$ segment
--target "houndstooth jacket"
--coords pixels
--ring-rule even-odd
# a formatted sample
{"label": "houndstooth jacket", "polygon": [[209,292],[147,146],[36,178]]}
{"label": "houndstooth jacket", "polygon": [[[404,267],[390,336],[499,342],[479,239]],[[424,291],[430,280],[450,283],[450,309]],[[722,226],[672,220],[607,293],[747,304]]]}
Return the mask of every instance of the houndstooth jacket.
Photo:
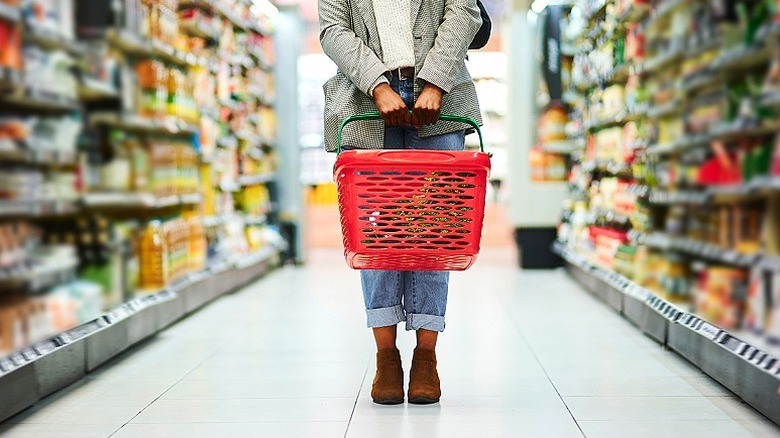
{"label": "houndstooth jacket", "polygon": [[[372,0],[319,0],[320,39],[324,52],[338,65],[338,73],[324,84],[325,100],[325,144],[328,151],[336,151],[338,130],[341,123],[347,116],[377,111],[372,97],[368,95],[370,89],[382,82],[388,82],[386,75],[388,71],[381,61],[382,51],[373,8]],[[411,9],[415,47],[416,75],[415,93],[418,97],[425,82],[432,83],[445,91],[441,113],[468,116],[482,123],[475,86],[464,62],[467,48],[481,24],[480,12],[474,0],[411,0]],[[365,121],[352,123],[344,129],[343,144],[356,148],[381,149],[384,142],[384,121]],[[424,137],[457,131],[466,127],[453,122],[438,122],[434,126],[420,128],[420,135]]]}

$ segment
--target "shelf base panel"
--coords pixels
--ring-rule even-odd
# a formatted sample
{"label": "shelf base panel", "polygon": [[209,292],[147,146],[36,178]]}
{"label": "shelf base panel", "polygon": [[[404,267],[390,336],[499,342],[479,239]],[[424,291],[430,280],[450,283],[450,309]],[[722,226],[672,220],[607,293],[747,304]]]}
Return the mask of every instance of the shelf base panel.
{"label": "shelf base panel", "polygon": [[117,320],[108,314],[73,330],[72,341],[67,332],[55,338],[61,345],[21,366],[0,375],[0,422],[5,421],[45,397],[76,382],[115,357],[221,296],[234,291],[252,282],[279,265],[280,256],[277,250],[269,250],[263,257],[257,258],[252,264],[236,264],[201,275],[182,286],[173,286],[168,290],[158,293],[152,303],[129,311]]}
{"label": "shelf base panel", "polygon": [[[650,338],[673,351],[732,392],[772,421],[780,426],[780,410],[776,409],[780,402],[780,395],[777,389],[780,385],[780,365],[775,361],[760,359],[765,353],[752,354],[756,349],[726,332],[678,309],[673,305],[651,294],[644,300],[628,291],[634,285],[622,278],[609,281],[605,270],[579,261],[567,259],[566,254],[561,254],[565,260],[565,267],[570,276],[591,294],[607,304]],[[617,297],[622,304],[617,305]]]}

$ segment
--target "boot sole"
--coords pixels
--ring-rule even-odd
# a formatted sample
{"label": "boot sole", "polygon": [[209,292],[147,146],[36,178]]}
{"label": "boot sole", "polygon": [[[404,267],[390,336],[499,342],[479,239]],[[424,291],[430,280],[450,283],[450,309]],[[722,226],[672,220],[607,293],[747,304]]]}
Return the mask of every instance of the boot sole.
{"label": "boot sole", "polygon": [[384,405],[396,405],[403,404],[404,400],[403,399],[397,400],[382,400],[372,399],[375,404]]}
{"label": "boot sole", "polygon": [[414,398],[409,399],[409,403],[413,404],[424,405],[439,403],[440,399],[435,399],[423,397],[416,397]]}

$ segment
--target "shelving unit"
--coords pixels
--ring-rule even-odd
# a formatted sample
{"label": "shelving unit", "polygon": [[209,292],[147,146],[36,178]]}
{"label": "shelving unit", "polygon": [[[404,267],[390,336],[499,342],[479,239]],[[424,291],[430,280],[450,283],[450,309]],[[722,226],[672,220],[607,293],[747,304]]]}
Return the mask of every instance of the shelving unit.
{"label": "shelving unit", "polygon": [[0,163],[4,167],[0,190],[0,329],[0,421],[84,376],[102,363],[215,298],[244,285],[278,265],[286,244],[275,228],[278,203],[268,188],[277,178],[273,31],[271,2],[259,9],[247,0],[187,1],[170,0],[70,1],[36,3],[36,13],[0,0],[0,23],[20,36],[0,41],[0,127]]}
{"label": "shelving unit", "polygon": [[[567,261],[573,276],[658,341],[668,345],[778,423],[775,399],[764,388],[777,388],[780,351],[776,327],[780,327],[780,222],[780,181],[780,54],[778,50],[780,7],[770,2],[726,1],[721,9],[706,1],[582,0],[574,2],[572,20],[565,19],[566,35],[574,38],[561,44],[579,49],[571,51],[571,85],[565,93],[570,118],[569,141],[583,145],[571,155],[569,184],[572,190],[559,226],[557,250]],[[655,304],[665,302],[661,318]]]}

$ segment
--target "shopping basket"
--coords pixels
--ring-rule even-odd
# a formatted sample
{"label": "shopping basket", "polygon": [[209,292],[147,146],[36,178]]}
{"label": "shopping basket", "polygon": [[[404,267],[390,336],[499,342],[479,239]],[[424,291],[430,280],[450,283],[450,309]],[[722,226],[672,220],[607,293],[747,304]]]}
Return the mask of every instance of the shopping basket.
{"label": "shopping basket", "polygon": [[480,152],[431,150],[341,150],[343,128],[351,122],[380,119],[378,112],[349,117],[341,124],[338,137],[338,156],[333,174],[338,188],[338,198],[346,261],[351,268],[409,271],[455,271],[466,270],[475,262],[479,249],[484,216],[486,184],[490,169],[490,156],[485,153],[480,129],[476,121],[468,117],[441,115],[440,120],[463,123],[475,128],[480,136]]}

